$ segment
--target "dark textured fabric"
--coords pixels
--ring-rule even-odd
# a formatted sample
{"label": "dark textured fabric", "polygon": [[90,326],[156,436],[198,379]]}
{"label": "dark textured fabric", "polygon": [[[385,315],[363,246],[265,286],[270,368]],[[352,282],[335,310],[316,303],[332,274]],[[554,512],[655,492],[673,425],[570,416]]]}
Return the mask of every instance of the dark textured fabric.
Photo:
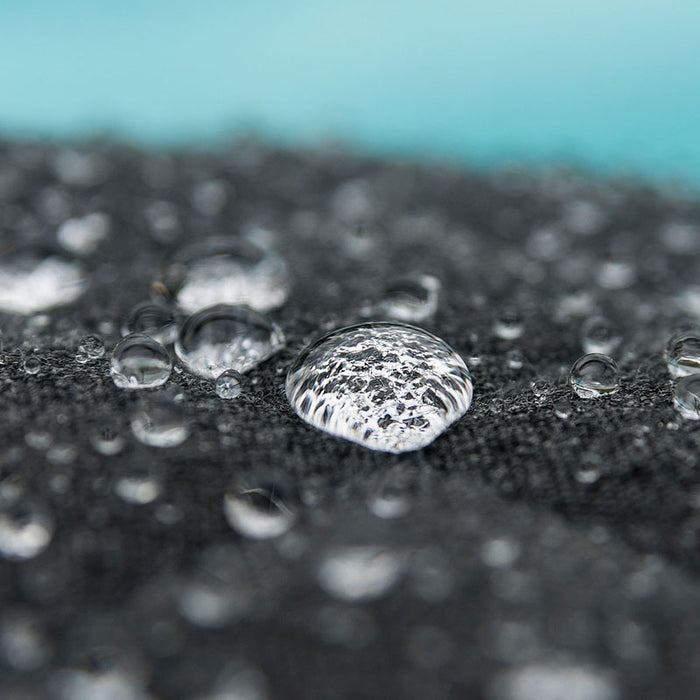
{"label": "dark textured fabric", "polygon": [[[98,211],[109,215],[111,234],[84,263],[90,274],[89,289],[77,302],[38,320],[3,313],[1,470],[4,484],[17,484],[49,510],[57,524],[49,547],[33,559],[0,563],[2,697],[315,698],[488,698],[502,700],[694,698],[700,690],[699,426],[677,414],[662,351],[669,334],[696,321],[700,246],[700,206],[690,194],[619,180],[597,180],[569,171],[466,174],[445,167],[375,162],[338,152],[287,154],[249,142],[217,153],[150,154],[99,143],[73,150],[7,143],[0,148],[0,232],[3,250],[25,243],[54,243],[60,221]],[[191,435],[184,444],[165,450],[139,444],[127,424],[139,396],[114,387],[107,362],[129,308],[144,300],[162,257],[184,243],[209,234],[237,235],[254,228],[269,229],[295,280],[288,304],[271,314],[287,335],[287,348],[250,374],[242,396],[230,402],[217,398],[211,384],[177,369],[170,382],[180,388]],[[394,456],[370,451],[315,431],[296,418],[284,395],[284,373],[300,347],[327,331],[357,321],[391,276],[414,271],[433,273],[443,282],[438,312],[423,326],[446,340],[470,364],[475,393],[471,411],[422,452]],[[281,479],[299,522],[279,540],[258,541],[237,535],[223,518],[222,497],[233,478]],[[335,547],[374,545],[391,551],[397,581],[376,601],[343,602],[318,586],[318,567]],[[565,381],[571,364],[581,353],[581,326],[594,313],[604,313],[620,334],[621,389],[611,397],[587,401],[574,396]],[[160,497],[145,506],[127,503],[113,490],[120,476],[146,472],[162,485]],[[395,520],[378,518],[366,504],[395,484],[409,511]],[[79,338],[97,331],[107,344],[107,357],[81,365],[74,360]],[[90,438],[107,427],[124,436],[125,448],[113,457],[96,452]],[[492,327],[510,309],[521,315],[524,332],[515,340],[499,340]],[[36,352],[43,363],[37,376],[27,376],[19,349]],[[21,653],[21,620],[33,630],[34,663]],[[200,184],[214,179],[226,202],[209,204]],[[206,624],[198,616],[207,604],[194,591],[208,591],[214,611]],[[159,220],[153,202],[169,202]]]}

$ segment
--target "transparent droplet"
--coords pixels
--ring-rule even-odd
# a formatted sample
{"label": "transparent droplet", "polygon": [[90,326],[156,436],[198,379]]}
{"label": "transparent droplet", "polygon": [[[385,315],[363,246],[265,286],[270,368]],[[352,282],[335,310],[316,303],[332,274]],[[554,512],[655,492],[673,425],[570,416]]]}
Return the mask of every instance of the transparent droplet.
{"label": "transparent droplet", "polygon": [[63,255],[37,247],[5,249],[0,256],[0,310],[11,313],[27,315],[72,303],[81,296],[87,285],[84,271],[79,263]]}
{"label": "transparent droplet", "polygon": [[233,369],[242,373],[253,368],[270,357],[284,345],[284,337],[278,327],[263,315],[249,308],[220,304],[200,311],[187,318],[182,327],[178,339],[175,344],[175,352],[183,364],[193,373],[209,379],[216,379],[224,370]]}
{"label": "transparent droplet", "polygon": [[6,610],[0,623],[0,654],[4,662],[12,668],[19,671],[33,671],[44,665],[48,660],[50,653],[50,647],[42,631],[37,617],[22,608]]}
{"label": "transparent droplet", "polygon": [[164,448],[177,446],[183,443],[189,436],[189,430],[184,411],[180,405],[174,402],[171,395],[155,395],[141,401],[131,420],[131,431],[139,442],[152,447]]}
{"label": "transparent droplet", "polygon": [[180,224],[178,211],[175,205],[170,202],[158,200],[153,202],[148,205],[145,211],[145,216],[149,226],[152,237],[157,241],[161,243],[170,243],[176,239],[180,233]]}
{"label": "transparent droplet", "polygon": [[172,361],[166,349],[154,339],[142,334],[130,334],[120,340],[112,352],[110,370],[113,380],[117,387],[124,389],[144,389],[157,387],[163,385],[169,378],[172,368]]}
{"label": "transparent droplet", "polygon": [[553,409],[554,413],[556,417],[560,419],[565,420],[569,418],[572,412],[572,408],[571,401],[567,398],[561,398],[554,402]]}
{"label": "transparent droplet", "polygon": [[602,316],[595,316],[586,320],[582,327],[582,346],[585,353],[598,353],[609,354],[616,350],[621,341],[621,337],[610,322]]}
{"label": "transparent droplet", "polygon": [[120,453],[124,448],[125,444],[125,440],[119,427],[107,425],[102,425],[93,430],[90,436],[90,442],[93,448],[98,452],[106,456],[113,456]]}
{"label": "transparent droplet", "polygon": [[692,374],[679,379],[674,389],[674,405],[684,418],[692,420],[700,420],[700,374]]}
{"label": "transparent droplet", "polygon": [[147,474],[134,474],[122,476],[118,479],[114,488],[116,494],[126,502],[136,505],[142,505],[150,503],[157,499],[160,494],[161,489],[159,481],[151,475]]}
{"label": "transparent droplet", "polygon": [[106,214],[95,212],[81,218],[74,218],[64,221],[58,229],[57,234],[58,242],[63,248],[76,255],[86,256],[94,253],[102,242],[108,237],[110,228],[110,219]]}
{"label": "transparent droplet", "polygon": [[412,505],[411,482],[410,473],[401,468],[397,468],[381,475],[374,483],[369,485],[370,490],[367,500],[369,510],[377,517],[384,519],[393,519],[405,516],[410,510]]}
{"label": "transparent droplet", "polygon": [[675,334],[669,341],[666,348],[666,360],[669,373],[674,377],[681,377],[700,372],[700,332],[696,331],[692,331]]}
{"label": "transparent droplet", "polygon": [[41,368],[41,361],[39,357],[31,353],[24,361],[23,367],[26,374],[30,375],[34,375],[38,374]]}
{"label": "transparent droplet", "polygon": [[316,428],[375,450],[398,453],[422,448],[431,443],[468,410],[472,396],[472,384],[468,369],[461,358],[441,339],[418,328],[390,323],[367,323],[339,330],[325,336],[302,351],[289,370],[286,383],[287,398],[299,417]]}
{"label": "transparent droplet", "polygon": [[620,372],[616,362],[609,356],[599,353],[590,353],[578,358],[572,366],[569,377],[569,382],[576,394],[582,398],[595,398],[615,393],[619,387]]}
{"label": "transparent droplet", "polygon": [[192,201],[196,209],[202,214],[206,216],[215,216],[221,213],[225,206],[227,201],[227,183],[221,180],[208,180],[197,184],[193,189],[192,194]]}
{"label": "transparent droplet", "polygon": [[47,509],[39,502],[26,496],[20,487],[3,485],[0,491],[0,555],[12,560],[24,560],[33,558],[46,549],[52,538],[54,530],[53,519]]}
{"label": "transparent droplet", "polygon": [[501,314],[494,324],[493,329],[495,335],[500,338],[506,340],[512,340],[521,337],[523,332],[524,327],[520,316],[516,310],[507,310]]}
{"label": "transparent droplet", "polygon": [[631,286],[636,281],[636,269],[633,263],[628,260],[610,260],[605,262],[600,266],[597,277],[598,284],[602,287],[613,290],[624,289]]}
{"label": "transparent droplet", "polygon": [[344,601],[369,601],[384,597],[398,582],[403,574],[405,566],[405,557],[400,553],[377,546],[347,546],[333,549],[323,555],[319,565],[317,575],[320,586],[335,598]]}
{"label": "transparent droplet", "polygon": [[165,306],[151,302],[142,302],[133,307],[126,319],[122,328],[122,334],[139,333],[150,337],[165,345],[174,342],[179,332],[175,315],[172,310]]}
{"label": "transparent droplet", "polygon": [[437,311],[440,283],[438,279],[430,275],[419,275],[399,278],[386,285],[379,309],[390,318],[405,322],[420,322],[432,316]]}
{"label": "transparent droplet", "polygon": [[266,539],[278,537],[288,532],[297,520],[297,515],[292,505],[292,497],[289,488],[279,480],[264,480],[257,483],[236,483],[229,489],[224,498],[224,513],[227,521],[234,530],[243,536],[255,539]]}
{"label": "transparent droplet", "polygon": [[213,238],[184,248],[169,261],[162,274],[153,284],[153,292],[160,298],[174,301],[185,311],[190,313],[219,304],[246,305],[258,311],[267,311],[281,306],[287,299],[289,292],[289,281],[285,262],[278,254],[263,249],[246,239],[232,238]]}
{"label": "transparent droplet", "polygon": [[91,334],[85,336],[80,339],[78,347],[78,352],[82,353],[89,359],[99,359],[105,355],[105,347],[103,339],[98,334]]}
{"label": "transparent droplet", "polygon": [[217,395],[223,399],[235,399],[240,395],[242,390],[243,378],[241,374],[235,370],[226,370],[217,377],[215,387]]}

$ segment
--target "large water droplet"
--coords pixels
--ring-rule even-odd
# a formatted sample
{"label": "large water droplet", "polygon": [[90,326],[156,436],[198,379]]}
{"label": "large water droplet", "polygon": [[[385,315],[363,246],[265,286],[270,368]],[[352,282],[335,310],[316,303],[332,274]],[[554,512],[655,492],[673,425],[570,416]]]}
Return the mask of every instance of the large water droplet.
{"label": "large water droplet", "polygon": [[681,378],[676,385],[674,391],[674,404],[683,417],[692,420],[700,420],[700,374],[693,374]]}
{"label": "large water droplet", "polygon": [[178,330],[176,319],[174,314],[168,307],[150,302],[142,302],[132,308],[124,323],[122,330],[123,334],[139,333],[149,336],[161,343],[166,344],[173,342],[177,336]]}
{"label": "large water droplet", "polygon": [[178,339],[175,344],[175,352],[183,364],[193,373],[206,378],[215,379],[225,370],[233,369],[239,372],[246,372],[267,359],[283,346],[284,338],[279,328],[266,317],[249,308],[220,304],[200,311],[187,318],[181,329]]}
{"label": "large water droplet", "polygon": [[45,549],[49,544],[53,535],[54,527],[53,519],[47,509],[39,502],[27,497],[19,487],[12,485],[4,485],[0,491],[0,555],[13,560],[25,560],[35,557]]}
{"label": "large water droplet", "polygon": [[316,428],[375,450],[398,453],[422,448],[433,441],[468,410],[472,395],[472,382],[467,368],[463,361],[444,341],[421,329],[392,323],[367,323],[339,330],[327,335],[301,352],[290,369],[287,377],[286,390],[291,405],[301,418]]}
{"label": "large water droplet", "polygon": [[417,275],[410,277],[404,277],[394,280],[385,287],[383,297],[380,303],[380,310],[390,318],[405,322],[420,322],[432,316],[437,309],[440,284],[438,279],[430,275]]}
{"label": "large water droplet", "polygon": [[700,372],[700,333],[696,331],[691,331],[677,334],[672,337],[667,344],[666,353],[666,359],[669,372],[674,377],[680,377]]}
{"label": "large water droplet", "polygon": [[132,433],[140,442],[149,446],[162,448],[178,446],[188,438],[189,430],[184,412],[181,406],[175,403],[169,394],[155,395],[143,400],[132,417],[131,422]]}
{"label": "large water droplet", "polygon": [[74,302],[84,291],[87,285],[83,269],[79,263],[58,253],[35,247],[27,247],[1,251],[0,257],[0,310],[11,313],[28,315]]}
{"label": "large water droplet", "polygon": [[154,339],[142,334],[130,334],[120,340],[112,353],[110,370],[113,380],[117,387],[124,389],[143,389],[161,386],[168,380],[172,367],[172,361],[166,349]]}
{"label": "large water droplet", "polygon": [[275,253],[263,249],[248,240],[232,238],[213,238],[184,248],[169,261],[160,278],[154,282],[153,291],[158,297],[168,300],[175,300],[180,307],[190,313],[218,304],[246,305],[259,311],[265,311],[279,307],[286,301],[289,293],[289,281],[286,266],[282,258]]}
{"label": "large water droplet", "polygon": [[611,357],[598,353],[590,353],[578,358],[572,366],[569,377],[569,381],[576,394],[582,398],[595,398],[612,394],[618,390],[620,374],[617,364]]}

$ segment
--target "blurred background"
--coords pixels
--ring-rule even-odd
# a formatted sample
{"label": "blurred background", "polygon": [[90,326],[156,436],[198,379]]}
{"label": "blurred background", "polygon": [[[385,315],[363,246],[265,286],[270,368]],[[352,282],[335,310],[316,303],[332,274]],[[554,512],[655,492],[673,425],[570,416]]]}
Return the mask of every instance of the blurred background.
{"label": "blurred background", "polygon": [[334,140],[370,153],[415,158],[445,158],[476,167],[512,162],[570,162],[604,172],[630,171],[656,181],[680,178],[695,185],[700,183],[700,6],[697,0],[560,2],[556,0],[470,2],[466,0],[355,0],[346,3],[317,0],[216,0],[97,3],[87,0],[4,0],[0,5],[0,137],[69,139],[106,135],[151,146],[208,146],[241,133],[252,133],[293,147]]}

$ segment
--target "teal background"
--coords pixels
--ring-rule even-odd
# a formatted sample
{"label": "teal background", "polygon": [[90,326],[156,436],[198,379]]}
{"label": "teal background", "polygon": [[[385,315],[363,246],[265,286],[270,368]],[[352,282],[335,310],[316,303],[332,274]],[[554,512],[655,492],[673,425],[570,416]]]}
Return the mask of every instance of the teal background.
{"label": "teal background", "polygon": [[679,176],[700,184],[700,0],[589,0],[585,3],[562,0],[419,1],[411,0],[208,0],[190,1],[0,0],[0,133],[6,136],[68,138],[105,133],[155,146],[209,144],[239,131],[254,131],[287,144],[306,144],[334,138],[375,153],[446,157],[473,165],[488,165],[512,159],[539,162],[569,160],[606,171],[629,169],[656,180]]}

